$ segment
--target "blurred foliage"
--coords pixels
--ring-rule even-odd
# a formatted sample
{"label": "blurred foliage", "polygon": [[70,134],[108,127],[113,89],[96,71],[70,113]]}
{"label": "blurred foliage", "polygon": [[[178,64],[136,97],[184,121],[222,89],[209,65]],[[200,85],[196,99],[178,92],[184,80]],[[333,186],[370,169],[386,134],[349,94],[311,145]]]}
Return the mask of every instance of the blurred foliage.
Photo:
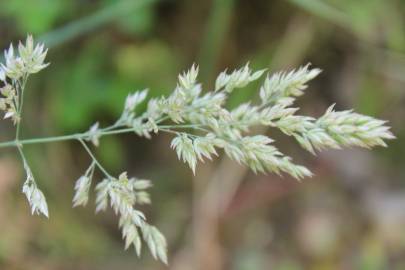
{"label": "blurred foliage", "polygon": [[[232,69],[250,61],[254,68],[267,68],[271,71],[293,67],[310,62],[324,70],[300,104],[307,115],[318,115],[330,102],[337,102],[337,108],[354,108],[358,111],[389,120],[397,139],[386,149],[378,149],[372,152],[354,151],[328,152],[315,159],[290,145],[288,140],[282,141],[283,150],[294,152],[315,170],[318,176],[299,185],[289,178],[280,182],[279,177],[247,174],[224,214],[206,237],[209,244],[201,248],[196,237],[206,225],[200,225],[196,205],[219,165],[219,160],[197,168],[203,179],[193,179],[188,170],[177,161],[174,153],[168,151],[169,138],[164,136],[148,141],[130,135],[103,139],[98,154],[106,166],[117,172],[124,169],[155,181],[152,193],[153,205],[145,210],[169,238],[170,269],[199,269],[201,265],[193,264],[193,259],[200,256],[205,263],[201,269],[267,269],[294,270],[303,269],[404,269],[405,265],[405,186],[404,182],[405,128],[403,121],[405,114],[405,2],[401,0],[326,0],[252,1],[220,0],[205,1],[99,0],[8,0],[0,2],[0,19],[1,47],[32,33],[50,45],[49,58],[52,66],[31,83],[24,135],[29,136],[55,135],[85,130],[96,121],[109,124],[119,115],[124,99],[130,91],[149,87],[153,96],[163,95],[174,89],[177,74],[195,62],[200,64],[203,84],[209,85],[217,72],[227,67]],[[112,213],[93,216],[92,207],[71,210],[73,182],[88,161],[76,143],[27,148],[50,204],[50,221],[30,216],[28,207],[19,190],[22,176],[18,164],[10,157],[11,151],[0,152],[0,226],[3,232],[0,238],[0,269],[166,269],[144,254],[139,260],[131,249],[125,253]],[[257,84],[235,94],[230,101],[231,106],[257,94]],[[0,140],[7,140],[9,127],[2,123],[0,127]],[[228,173],[239,170],[235,163]],[[209,268],[210,262],[219,267]]]}
{"label": "blurred foliage", "polygon": [[69,1],[60,1],[46,0],[32,1],[16,0],[14,1],[3,1],[0,5],[2,15],[13,19],[16,23],[17,31],[21,33],[28,32],[36,35],[51,30],[61,15],[65,16],[72,13],[73,3]]}

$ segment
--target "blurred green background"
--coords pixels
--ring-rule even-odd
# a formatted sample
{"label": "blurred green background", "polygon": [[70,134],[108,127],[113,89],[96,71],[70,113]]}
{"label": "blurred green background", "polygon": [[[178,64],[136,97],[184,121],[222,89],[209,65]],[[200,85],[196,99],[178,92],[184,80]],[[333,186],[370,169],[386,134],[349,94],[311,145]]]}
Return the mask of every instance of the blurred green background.
{"label": "blurred green background", "polygon": [[[116,217],[111,212],[95,215],[93,202],[87,208],[71,209],[73,185],[89,163],[89,159],[77,143],[59,143],[25,147],[39,184],[47,197],[50,208],[50,220],[30,215],[29,208],[20,190],[24,174],[13,149],[1,149],[0,157],[0,269],[145,269],[206,270],[233,269],[237,270],[268,269],[282,270],[317,269],[405,269],[405,124],[405,0],[214,0],[210,1],[174,0],[2,0],[0,4],[0,47],[4,48],[31,33],[49,47],[50,67],[31,79],[26,96],[23,137],[59,135],[87,130],[96,120],[105,125],[112,123],[120,114],[126,96],[129,92],[149,87],[153,97],[170,93],[175,86],[177,74],[197,62],[200,66],[200,79],[206,88],[212,86],[216,74],[226,68],[236,68],[250,61],[252,67],[275,71],[293,68],[310,62],[325,71],[310,86],[305,96],[298,101],[304,115],[319,116],[329,104],[336,102],[339,109],[353,108],[358,112],[389,120],[397,140],[389,142],[388,149],[326,151],[315,157],[304,152],[288,138],[270,130],[280,149],[313,170],[317,176],[299,183],[287,177],[255,175],[225,158],[199,165],[196,178],[169,147],[171,137],[163,134],[150,140],[130,135],[103,138],[97,154],[108,169],[116,175],[125,170],[131,175],[151,179],[155,185],[151,192],[153,204],[143,209],[151,222],[157,225],[168,238],[171,264],[167,267],[153,260],[146,248],[139,259],[133,250],[124,251]],[[231,96],[230,107],[258,94],[258,83]],[[0,125],[0,141],[12,139],[13,127],[3,120]]]}

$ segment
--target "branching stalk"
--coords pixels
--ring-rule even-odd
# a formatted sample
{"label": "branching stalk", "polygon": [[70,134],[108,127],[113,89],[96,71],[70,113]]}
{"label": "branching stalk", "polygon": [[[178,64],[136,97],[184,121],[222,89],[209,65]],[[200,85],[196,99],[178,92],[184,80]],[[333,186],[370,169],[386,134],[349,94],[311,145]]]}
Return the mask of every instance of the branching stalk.
{"label": "branching stalk", "polygon": [[113,179],[114,177],[110,175],[107,171],[100,163],[90,149],[83,140],[84,139],[77,139],[82,145],[83,147],[92,159],[93,161],[97,166],[104,174],[108,179]]}
{"label": "branching stalk", "polygon": [[137,254],[141,254],[142,238],[149,248],[153,257],[167,264],[167,245],[163,234],[155,227],[148,223],[143,213],[136,209],[137,205],[150,203],[150,196],[145,190],[151,186],[150,180],[128,178],[126,171],[117,177],[110,174],[97,159],[89,145],[99,146],[101,137],[105,136],[132,133],[150,139],[154,133],[164,132],[175,136],[170,145],[176,152],[179,159],[188,164],[195,174],[197,162],[212,158],[220,148],[232,159],[256,172],[281,174],[286,173],[298,179],[312,176],[311,171],[304,166],[295,164],[291,158],[277,149],[272,138],[262,134],[251,134],[252,127],[259,125],[276,128],[288,136],[294,137],[300,146],[314,154],[326,148],[338,148],[352,146],[370,148],[376,146],[386,146],[386,140],[395,138],[384,121],[356,113],[351,110],[335,111],[331,105],[321,117],[317,118],[297,114],[298,108],[293,107],[296,98],[304,94],[308,82],[319,74],[320,70],[307,65],[295,70],[268,75],[260,89],[260,103],[256,105],[251,102],[245,103],[232,110],[227,109],[226,102],[231,93],[259,79],[266,70],[252,71],[248,65],[229,73],[224,71],[216,78],[214,91],[202,92],[202,86],[197,81],[198,67],[193,65],[190,70],[179,75],[178,84],[170,96],[150,99],[143,114],[137,116],[137,106],[147,99],[148,90],[139,91],[129,95],[126,99],[122,114],[113,125],[103,128],[96,123],[85,132],[61,136],[21,139],[21,127],[25,88],[29,75],[36,73],[48,66],[44,61],[47,51],[42,44],[34,45],[33,38],[29,35],[25,45],[19,43],[17,56],[12,45],[5,53],[6,64],[0,64],[0,81],[4,84],[0,89],[0,111],[4,111],[6,118],[10,118],[16,126],[15,140],[0,143],[0,148],[15,147],[19,152],[27,177],[23,185],[23,192],[26,196],[33,214],[42,214],[48,217],[48,208],[45,197],[36,182],[23,152],[23,145],[68,141],[79,141],[92,160],[89,168],[76,180],[73,206],[85,206],[88,202],[92,179],[96,168],[102,172],[105,178],[96,185],[96,212],[107,209],[110,205],[119,217],[119,225],[122,230],[126,248],[133,245]]}

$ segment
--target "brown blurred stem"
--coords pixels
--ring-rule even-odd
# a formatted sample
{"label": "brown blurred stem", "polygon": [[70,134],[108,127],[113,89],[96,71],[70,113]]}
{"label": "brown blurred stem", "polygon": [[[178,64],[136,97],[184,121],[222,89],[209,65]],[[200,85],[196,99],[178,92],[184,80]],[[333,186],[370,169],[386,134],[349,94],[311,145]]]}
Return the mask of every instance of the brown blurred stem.
{"label": "brown blurred stem", "polygon": [[[194,247],[190,269],[212,269],[217,270],[224,269],[224,257],[223,250],[219,238],[220,219],[232,200],[241,183],[245,177],[247,172],[247,168],[238,165],[224,157],[216,168],[206,174],[200,173],[195,180],[195,194],[193,228]],[[314,34],[311,22],[300,17],[297,17],[291,21],[284,37],[281,41],[276,54],[272,56],[272,61],[269,65],[269,69],[289,65],[294,65],[302,59],[310,47]],[[266,132],[266,127],[259,132]],[[211,179],[208,183],[206,179]]]}

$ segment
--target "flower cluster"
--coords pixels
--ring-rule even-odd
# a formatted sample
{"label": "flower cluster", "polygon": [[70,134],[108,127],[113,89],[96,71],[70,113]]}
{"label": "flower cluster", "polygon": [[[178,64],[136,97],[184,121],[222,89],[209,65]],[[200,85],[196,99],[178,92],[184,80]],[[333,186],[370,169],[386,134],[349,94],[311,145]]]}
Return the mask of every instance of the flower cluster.
{"label": "flower cluster", "polygon": [[357,146],[369,148],[375,146],[386,146],[384,140],[395,138],[383,121],[349,111],[335,112],[332,105],[319,120],[313,117],[297,115],[298,108],[293,107],[295,99],[303,94],[308,82],[319,74],[320,70],[316,68],[312,69],[308,65],[286,73],[282,72],[267,76],[260,90],[261,103],[255,105],[251,102],[242,104],[233,110],[228,110],[225,105],[227,97],[234,89],[246,86],[249,83],[260,78],[264,70],[253,72],[248,65],[229,74],[224,71],[217,77],[215,91],[201,94],[201,85],[197,83],[198,68],[193,66],[190,70],[179,76],[179,83],[171,96],[151,101],[160,105],[161,112],[155,122],[169,118],[175,123],[190,123],[179,127],[185,127],[197,131],[192,134],[188,132],[178,132],[171,145],[175,149],[180,159],[188,163],[194,173],[198,159],[205,157],[209,158],[217,153],[216,148],[222,148],[230,158],[246,165],[256,172],[285,172],[299,179],[311,175],[310,171],[304,167],[293,163],[291,158],[280,152],[273,144],[273,140],[263,135],[250,135],[251,127],[260,125],[278,128],[287,135],[294,137],[303,148],[315,154],[315,150],[321,150],[325,148],[339,148],[343,146]]}
{"label": "flower cluster", "polygon": [[44,49],[44,44],[38,44],[34,46],[34,39],[29,35],[26,40],[25,45],[20,42],[18,46],[18,54],[15,56],[13,44],[11,44],[8,50],[4,51],[4,55],[6,63],[0,65],[0,79],[4,85],[0,90],[0,94],[4,97],[0,99],[0,110],[5,112],[4,118],[11,118],[16,125],[20,119],[20,104],[22,97],[22,93],[29,75],[36,73],[47,67],[49,64],[44,62],[47,53],[47,49]]}
{"label": "flower cluster", "polygon": [[73,200],[73,207],[82,206],[86,206],[89,199],[89,195],[90,189],[91,184],[94,173],[95,167],[95,162],[93,162],[87,170],[84,175],[80,176],[76,181],[75,187],[74,188],[75,190],[75,194]]}
{"label": "flower cluster", "polygon": [[[385,140],[394,139],[393,135],[384,121],[356,113],[351,110],[335,111],[332,104],[320,118],[296,114],[300,108],[294,107],[295,99],[303,94],[309,81],[313,79],[320,73],[319,69],[307,65],[295,70],[267,75],[259,91],[260,101],[256,103],[252,101],[242,104],[231,110],[227,108],[226,101],[231,93],[264,76],[265,70],[254,71],[247,65],[229,73],[225,70],[217,77],[213,91],[203,92],[202,85],[197,82],[199,68],[195,64],[187,71],[179,75],[177,86],[169,96],[149,99],[145,112],[139,114],[138,105],[147,100],[148,90],[144,90],[128,95],[121,115],[113,125],[103,128],[97,123],[91,126],[88,131],[65,136],[35,139],[36,144],[52,141],[78,140],[93,162],[76,183],[74,189],[73,206],[85,206],[89,200],[92,181],[97,168],[105,177],[96,186],[96,212],[105,210],[110,206],[119,217],[119,226],[122,231],[126,249],[133,245],[137,254],[141,253],[142,239],[146,243],[154,258],[167,264],[167,246],[165,238],[159,230],[147,222],[145,215],[134,207],[152,202],[147,190],[151,185],[150,181],[127,177],[127,173],[122,173],[118,178],[111,176],[95,157],[87,142],[99,147],[102,136],[131,132],[149,139],[155,133],[164,132],[175,135],[170,145],[176,152],[179,159],[188,164],[194,174],[199,160],[211,159],[221,150],[233,160],[250,168],[255,172],[271,172],[279,174],[286,173],[298,179],[311,176],[311,171],[304,166],[295,164],[290,157],[282,153],[274,144],[274,140],[268,136],[251,133],[254,126],[265,126],[279,129],[286,135],[294,137],[301,146],[312,153],[328,148],[336,149],[348,146],[356,146],[368,148],[376,146],[386,146]],[[44,62],[47,51],[43,45],[34,45],[33,38],[29,35],[24,46],[21,42],[18,47],[18,55],[14,55],[14,49],[12,45],[5,53],[6,64],[0,64],[0,80],[4,83],[0,90],[0,110],[5,111],[5,118],[11,118],[16,126],[16,139],[10,142],[0,143],[0,147],[14,146],[19,150],[27,176],[23,189],[33,213],[48,216],[48,208],[44,195],[37,186],[22,149],[23,144],[28,142],[19,138],[20,122],[22,111],[23,95],[28,76],[45,68],[48,64]]]}
{"label": "flower cluster", "polygon": [[166,241],[162,233],[155,227],[147,223],[144,214],[134,208],[135,205],[150,204],[149,194],[145,190],[151,186],[150,180],[142,180],[134,178],[128,178],[126,171],[120,175],[118,179],[112,179],[108,178],[103,180],[96,186],[97,194],[96,202],[97,206],[96,211],[106,210],[107,206],[110,204],[116,214],[119,215],[119,226],[122,230],[123,237],[125,240],[125,249],[133,245],[138,256],[140,255],[142,243],[141,236],[147,244],[154,258],[162,261],[167,264],[167,246]]}
{"label": "flower cluster", "polygon": [[32,214],[37,214],[39,215],[41,213],[47,217],[49,217],[48,208],[45,197],[41,190],[38,188],[33,176],[31,170],[26,162],[24,160],[24,167],[27,174],[27,177],[23,185],[22,192],[25,194],[28,201],[31,207],[31,210]]}
{"label": "flower cluster", "polygon": [[16,123],[19,122],[20,118],[17,112],[18,100],[18,98],[16,90],[9,84],[7,84],[0,88],[0,94],[4,97],[0,98],[0,111],[4,111],[4,119],[11,118],[14,124],[18,124]]}

